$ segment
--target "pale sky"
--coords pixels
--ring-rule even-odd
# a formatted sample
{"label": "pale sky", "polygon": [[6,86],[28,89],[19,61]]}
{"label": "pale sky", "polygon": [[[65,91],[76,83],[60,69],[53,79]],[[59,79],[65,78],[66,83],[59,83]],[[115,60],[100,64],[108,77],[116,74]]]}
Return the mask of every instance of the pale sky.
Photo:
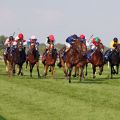
{"label": "pale sky", "polygon": [[40,39],[42,43],[45,42],[46,38],[49,34],[54,34],[56,39],[56,43],[65,43],[65,40],[69,35],[76,34],[78,35],[83,34],[89,39],[89,38],[93,33],[95,37],[96,36],[100,37],[103,42],[106,46],[108,46],[110,41],[115,37],[118,37],[120,40],[120,14],[119,16],[120,8],[120,0],[0,0],[0,35],[4,35],[8,36],[13,34],[13,32],[16,32],[16,35],[20,32],[24,33],[25,39],[29,39],[31,35],[35,35]]}

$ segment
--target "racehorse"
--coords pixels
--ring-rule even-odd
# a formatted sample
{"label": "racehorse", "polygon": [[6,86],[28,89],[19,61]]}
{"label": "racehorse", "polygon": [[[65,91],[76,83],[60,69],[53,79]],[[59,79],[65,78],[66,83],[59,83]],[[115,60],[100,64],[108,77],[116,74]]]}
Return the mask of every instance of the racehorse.
{"label": "racehorse", "polygon": [[18,40],[17,46],[17,48],[16,46],[14,53],[15,51],[14,56],[14,61],[13,72],[15,72],[15,65],[18,65],[19,68],[18,75],[21,75],[19,74],[23,75],[22,67],[25,61],[26,61],[26,57],[25,48],[23,45],[23,42],[19,41]]}
{"label": "racehorse", "polygon": [[46,76],[47,75],[48,67],[50,67],[52,75],[54,75],[54,69],[57,58],[58,53],[57,52],[57,51],[54,47],[54,45],[50,44],[49,49],[48,47],[47,53],[42,55],[42,62],[44,66],[44,76]]}
{"label": "racehorse", "polygon": [[[79,64],[77,64],[73,67],[75,67],[75,71],[73,72],[75,72],[73,76],[73,77],[77,77],[75,76],[79,75],[79,68],[80,68],[85,65],[86,67],[86,71],[85,76],[87,73],[87,61],[86,56],[87,48],[84,42],[82,41],[77,41],[80,42],[81,43],[82,49],[83,58],[80,60]],[[60,67],[62,67],[65,75],[67,78],[68,74],[66,68],[66,62],[63,57],[63,55],[65,51],[66,47],[64,46],[59,52],[59,60],[60,60],[58,64],[58,67],[62,68]],[[76,41],[76,46],[77,44],[77,43]],[[82,73],[81,72],[81,74],[82,74]]]}
{"label": "racehorse", "polygon": [[19,41],[17,44],[16,48],[15,49],[12,45],[8,51],[9,52],[5,55],[4,56],[4,61],[6,66],[8,66],[8,73],[11,77],[13,74],[14,72],[15,74],[15,65],[17,64],[19,67],[18,75],[21,75],[19,74],[23,75],[22,68],[23,64],[26,60],[25,48],[23,48],[23,43]]}
{"label": "racehorse", "polygon": [[30,70],[30,77],[32,77],[32,73],[34,65],[36,64],[38,76],[38,78],[40,78],[39,65],[39,55],[40,57],[39,52],[40,51],[36,50],[34,43],[33,46],[32,44],[28,50],[26,60],[26,69],[29,62]]}
{"label": "racehorse", "polygon": [[[104,54],[104,61],[105,63],[109,62],[110,63],[111,73],[111,80],[113,78],[113,74],[118,74],[119,73],[119,69],[120,57],[120,44],[116,45],[116,48],[112,50],[113,49],[108,49]],[[115,69],[116,66],[116,71]],[[107,56],[107,60],[106,58]]]}
{"label": "racehorse", "polygon": [[80,74],[80,80],[83,80],[84,76],[84,70],[83,72],[84,68],[84,67],[86,64],[86,59],[85,55],[86,49],[86,45],[82,42],[78,41],[80,40],[75,40],[75,42],[71,45],[70,49],[66,52],[66,60],[64,61],[61,56],[59,56],[60,60],[60,64],[63,68],[65,74],[66,76],[66,70],[64,65],[65,65],[66,62],[67,70],[67,76],[69,80],[69,83],[71,83],[71,76],[72,70],[74,66],[81,69]]}
{"label": "racehorse", "polygon": [[92,57],[88,58],[88,63],[91,63],[92,64],[93,74],[93,78],[97,77],[95,75],[96,71],[96,67],[99,67],[99,75],[101,75],[103,71],[104,62],[103,55],[102,50],[103,52],[104,47],[102,43],[99,43],[96,47],[94,51],[94,52],[91,53],[91,50],[88,50],[87,54],[90,54],[91,56]]}
{"label": "racehorse", "polygon": [[10,48],[7,53],[8,54],[3,54],[4,61],[6,68],[6,72],[8,72],[8,75],[11,76],[13,75],[13,71],[14,59],[14,51],[12,47],[10,47]]}

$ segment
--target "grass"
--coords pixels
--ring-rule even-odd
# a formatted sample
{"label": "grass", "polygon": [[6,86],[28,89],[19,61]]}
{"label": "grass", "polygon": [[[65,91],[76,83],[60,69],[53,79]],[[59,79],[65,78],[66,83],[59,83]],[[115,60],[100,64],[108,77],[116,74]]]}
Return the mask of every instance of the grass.
{"label": "grass", "polygon": [[[109,70],[106,65],[102,76],[96,75],[96,79],[92,79],[92,72],[90,67],[89,66],[88,72],[89,74],[83,82],[80,82],[78,78],[72,78],[72,82],[70,85],[68,82],[64,77],[63,70],[56,67],[56,73],[54,79],[52,77],[50,73],[46,78],[37,79],[37,76],[36,69],[34,69],[33,76],[32,80],[29,76],[29,70],[25,71],[24,69],[24,72],[25,76],[17,76],[17,75],[11,78],[5,73],[5,68],[3,62],[0,62],[0,120],[119,120],[120,118],[120,75],[114,76],[114,79],[109,79]],[[40,65],[40,71],[43,75],[43,65]]]}

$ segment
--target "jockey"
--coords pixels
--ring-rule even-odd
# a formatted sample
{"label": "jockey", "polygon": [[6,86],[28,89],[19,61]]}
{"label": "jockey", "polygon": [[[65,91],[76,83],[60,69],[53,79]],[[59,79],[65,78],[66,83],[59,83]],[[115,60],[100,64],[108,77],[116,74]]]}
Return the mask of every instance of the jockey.
{"label": "jockey", "polygon": [[66,40],[65,46],[66,44],[66,48],[65,52],[67,52],[70,48],[72,44],[73,42],[74,44],[74,41],[78,39],[78,37],[75,33],[74,35],[69,36]]}
{"label": "jockey", "polygon": [[30,48],[34,48],[33,51],[34,57],[35,59],[39,59],[40,56],[39,51],[39,47],[38,49],[39,43],[37,40],[36,36],[32,35],[30,38]]}
{"label": "jockey", "polygon": [[114,37],[110,45],[111,48],[110,49],[105,55],[104,58],[105,56],[105,60],[108,60],[111,55],[112,51],[115,49],[116,49],[117,44],[119,44],[118,38],[116,37]]}
{"label": "jockey", "polygon": [[100,42],[101,44],[101,39],[98,37],[94,37],[96,38],[93,38],[91,42],[92,42],[91,46],[90,46],[92,51],[94,51],[99,44]]}
{"label": "jockey", "polygon": [[[112,48],[115,49],[117,44],[119,44],[118,38],[115,37],[115,39],[114,37],[111,43],[111,48]],[[111,49],[111,50],[112,50],[113,49]]]}
{"label": "jockey", "polygon": [[46,55],[48,50],[50,47],[54,47],[55,42],[55,38],[54,35],[50,35],[47,37],[46,44],[45,42],[46,47],[45,51],[43,55]]}
{"label": "jockey", "polygon": [[14,44],[14,40],[13,36],[9,36],[11,37],[7,38],[4,44],[6,47],[5,52],[4,50],[4,54],[5,56],[8,52],[11,46],[12,48]]}
{"label": "jockey", "polygon": [[74,34],[70,36],[66,39],[65,47],[66,46],[64,51],[63,52],[62,56],[65,62],[66,58],[66,53],[70,48],[75,41],[79,39],[79,37],[75,34]]}
{"label": "jockey", "polygon": [[39,42],[37,40],[36,36],[32,35],[30,38],[30,46],[33,46],[31,45],[35,46],[35,49],[38,50]]}
{"label": "jockey", "polygon": [[85,39],[85,35],[81,34],[79,38],[79,41],[83,42],[88,48],[89,44],[86,38]]}
{"label": "jockey", "polygon": [[[23,46],[25,46],[27,44],[26,41],[25,39],[24,41],[24,37],[22,33],[19,33],[17,37],[15,38],[16,44],[17,47],[18,42],[22,42]],[[24,47],[24,48],[25,48],[26,47]]]}
{"label": "jockey", "polygon": [[87,58],[90,59],[90,58],[96,49],[99,44],[101,43],[101,39],[98,37],[96,37],[92,39],[91,42],[90,47],[89,45],[90,49],[90,50],[88,54],[87,53]]}

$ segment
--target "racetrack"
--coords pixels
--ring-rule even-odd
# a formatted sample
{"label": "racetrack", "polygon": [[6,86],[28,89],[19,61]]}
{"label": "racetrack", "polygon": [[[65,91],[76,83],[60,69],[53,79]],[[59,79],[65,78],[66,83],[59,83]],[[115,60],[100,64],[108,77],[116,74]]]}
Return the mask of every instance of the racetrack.
{"label": "racetrack", "polygon": [[[91,68],[89,65],[88,75],[83,82],[80,82],[78,78],[72,78],[72,83],[69,84],[67,80],[65,78],[62,70],[57,67],[56,68],[56,73],[53,79],[50,73],[46,78],[44,78],[38,79],[36,70],[35,67],[32,80],[29,76],[29,68],[26,72],[24,69],[24,76],[17,76],[17,75],[10,78],[6,73],[5,71],[5,67],[3,62],[0,62],[0,120],[119,120],[120,118],[120,75],[114,76],[114,79],[109,79],[110,74],[109,70],[106,65],[102,76],[97,75],[96,79],[92,79],[92,73]],[[43,75],[43,65],[40,65],[40,71]]]}

